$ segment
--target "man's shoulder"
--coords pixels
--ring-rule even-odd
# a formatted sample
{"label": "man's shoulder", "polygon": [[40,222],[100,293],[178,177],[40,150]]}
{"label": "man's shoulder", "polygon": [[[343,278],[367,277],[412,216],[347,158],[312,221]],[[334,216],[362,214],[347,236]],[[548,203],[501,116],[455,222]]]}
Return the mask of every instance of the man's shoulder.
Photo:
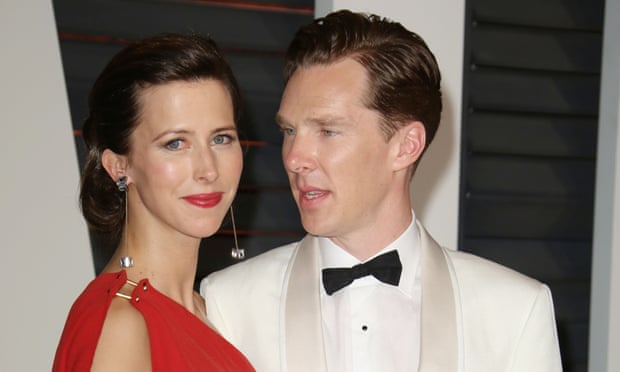
{"label": "man's shoulder", "polygon": [[467,252],[444,249],[459,283],[464,283],[479,286],[485,286],[495,288],[501,291],[506,289],[539,292],[544,285],[539,281],[515,270],[501,264]]}
{"label": "man's shoulder", "polygon": [[202,280],[201,287],[208,285],[210,286],[219,284],[232,285],[236,283],[240,285],[246,285],[257,278],[268,279],[271,277],[279,277],[283,276],[297,247],[300,242],[295,242],[274,248],[241,262],[236,263],[221,270],[212,273]]}
{"label": "man's shoulder", "polygon": [[288,265],[289,262],[299,242],[293,242],[288,244],[276,247],[243,261],[234,264],[224,269],[213,274],[215,275],[234,275],[246,271],[263,271]]}

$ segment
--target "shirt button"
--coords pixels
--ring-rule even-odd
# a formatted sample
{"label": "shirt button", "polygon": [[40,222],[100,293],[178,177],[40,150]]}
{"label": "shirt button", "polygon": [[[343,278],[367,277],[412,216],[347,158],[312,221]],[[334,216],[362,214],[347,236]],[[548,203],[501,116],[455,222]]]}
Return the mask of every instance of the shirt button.
{"label": "shirt button", "polygon": [[367,325],[362,325],[361,329],[363,330],[361,331],[367,331],[368,327]]}

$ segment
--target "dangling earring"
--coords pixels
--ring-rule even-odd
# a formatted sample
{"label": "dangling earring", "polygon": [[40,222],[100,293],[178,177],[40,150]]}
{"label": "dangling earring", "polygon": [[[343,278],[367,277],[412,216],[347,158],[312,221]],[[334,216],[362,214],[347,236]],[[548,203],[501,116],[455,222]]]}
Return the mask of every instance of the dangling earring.
{"label": "dangling earring", "polygon": [[241,260],[245,258],[245,250],[239,248],[238,244],[236,228],[233,210],[232,206],[231,204],[230,211],[232,223],[235,247],[232,248],[231,253],[232,258],[239,260]]}
{"label": "dangling earring", "polygon": [[127,231],[128,223],[128,216],[127,209],[128,195],[127,191],[128,189],[127,180],[127,176],[122,176],[117,180],[116,185],[119,191],[124,193],[124,203],[125,215],[124,238],[124,250],[127,255],[120,258],[120,265],[121,269],[129,268],[133,266],[133,261],[132,257],[128,255],[129,251],[128,250]]}

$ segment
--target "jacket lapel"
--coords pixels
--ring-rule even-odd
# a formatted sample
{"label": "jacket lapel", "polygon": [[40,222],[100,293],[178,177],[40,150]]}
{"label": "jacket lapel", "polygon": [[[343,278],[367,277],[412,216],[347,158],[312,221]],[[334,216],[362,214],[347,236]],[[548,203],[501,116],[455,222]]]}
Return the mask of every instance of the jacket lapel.
{"label": "jacket lapel", "polygon": [[287,372],[318,372],[327,371],[324,351],[320,302],[320,282],[318,277],[320,270],[318,247],[317,239],[308,234],[300,243],[290,267],[284,312],[285,318],[285,349]]}
{"label": "jacket lapel", "polygon": [[[308,234],[300,243],[291,264],[286,294],[284,314],[286,363],[288,372],[327,372],[324,349],[320,303],[320,281],[318,277],[320,271],[317,240]],[[458,341],[456,309],[450,271],[442,249],[432,238],[420,223],[416,222],[420,234],[422,281],[422,288],[420,372],[458,372]]]}
{"label": "jacket lapel", "polygon": [[447,261],[442,248],[437,244],[420,223],[416,221],[417,227],[420,233],[422,289],[421,329],[420,372],[453,372],[458,371],[458,341],[456,309],[454,293],[451,280],[451,276]]}

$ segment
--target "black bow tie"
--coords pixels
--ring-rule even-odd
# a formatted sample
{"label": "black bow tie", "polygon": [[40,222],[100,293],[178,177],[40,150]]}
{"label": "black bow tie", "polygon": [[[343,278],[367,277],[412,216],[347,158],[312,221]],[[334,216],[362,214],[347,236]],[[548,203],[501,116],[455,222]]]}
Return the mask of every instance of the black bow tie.
{"label": "black bow tie", "polygon": [[356,265],[351,268],[327,268],[322,270],[323,283],[328,296],[352,283],[356,279],[369,275],[372,275],[379,280],[387,284],[398,285],[400,278],[402,267],[397,251],[394,250],[381,255],[365,263]]}

